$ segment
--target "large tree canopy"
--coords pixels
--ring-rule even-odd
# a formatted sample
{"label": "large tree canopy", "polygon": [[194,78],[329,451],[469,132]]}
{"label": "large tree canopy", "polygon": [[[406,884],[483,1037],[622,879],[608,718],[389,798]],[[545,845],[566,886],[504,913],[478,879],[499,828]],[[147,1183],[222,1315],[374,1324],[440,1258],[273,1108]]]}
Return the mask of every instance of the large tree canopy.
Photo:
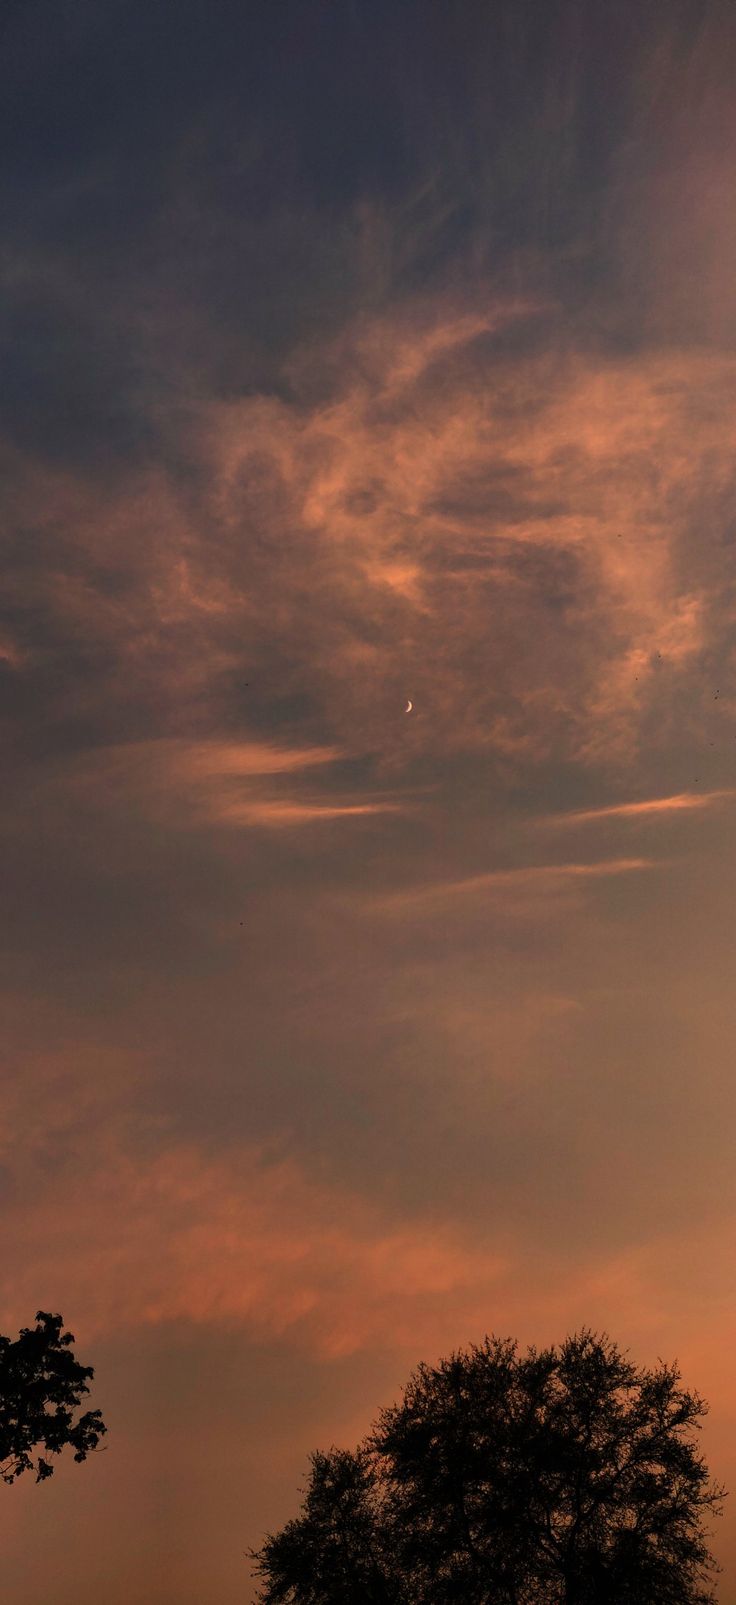
{"label": "large tree canopy", "polygon": [[[38,1311],[35,1328],[23,1328],[15,1341],[0,1335],[0,1478],[10,1484],[27,1469],[35,1469],[37,1482],[51,1476],[54,1468],[44,1456],[59,1454],[66,1445],[74,1450],[74,1460],[81,1463],[106,1431],[99,1409],[74,1416],[84,1395],[89,1392],[88,1382],[93,1376],[93,1368],[79,1363],[72,1352],[73,1334],[62,1331],[62,1316]],[[34,1459],[34,1452],[42,1450]]]}
{"label": "large tree canopy", "polygon": [[714,1598],[709,1581],[716,1568],[707,1545],[706,1520],[723,1499],[696,1447],[696,1432],[707,1408],[698,1395],[682,1388],[678,1367],[660,1362],[654,1370],[639,1369],[607,1338],[584,1331],[556,1347],[519,1356],[514,1342],[492,1339],[414,1373],[400,1403],[384,1410],[370,1436],[357,1450],[315,1455],[301,1513],[254,1553],[263,1605],[523,1605],[705,1605]]}

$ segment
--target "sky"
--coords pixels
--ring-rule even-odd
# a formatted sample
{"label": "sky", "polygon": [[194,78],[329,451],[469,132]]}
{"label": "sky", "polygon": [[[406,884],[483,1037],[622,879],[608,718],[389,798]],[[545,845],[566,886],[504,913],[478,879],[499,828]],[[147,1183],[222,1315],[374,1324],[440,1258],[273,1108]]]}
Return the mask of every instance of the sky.
{"label": "sky", "polygon": [[[715,1479],[736,1488],[735,1097],[736,556],[734,426],[736,395],[736,17],[728,0],[176,0],[5,0],[0,97],[2,573],[0,631],[3,1075],[0,1090],[0,1330],[12,1336],[42,1308],[64,1314],[108,1425],[105,1453],[3,1491],[0,1526],[7,1605],[189,1605],[246,1605],[254,1597],[246,1551],[296,1512],[310,1450],[357,1442],[416,1366],[492,1333],[546,1345],[585,1325],[608,1333],[642,1365],[672,1359],[711,1406],[702,1444]],[[721,1605],[736,1605],[736,1504],[715,1531]]]}

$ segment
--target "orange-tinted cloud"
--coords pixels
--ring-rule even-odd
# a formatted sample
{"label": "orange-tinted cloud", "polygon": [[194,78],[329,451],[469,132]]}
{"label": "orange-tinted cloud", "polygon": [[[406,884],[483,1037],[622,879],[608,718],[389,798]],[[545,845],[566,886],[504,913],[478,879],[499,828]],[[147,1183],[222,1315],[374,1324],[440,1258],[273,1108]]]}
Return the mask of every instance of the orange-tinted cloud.
{"label": "orange-tinted cloud", "polygon": [[[417,326],[410,313],[359,327],[333,351],[311,353],[329,376],[328,399],[289,401],[262,396],[235,402],[203,402],[181,430],[196,473],[186,491],[161,469],[135,475],[113,494],[30,463],[16,463],[18,517],[32,513],[43,541],[54,546],[56,565],[33,576],[35,609],[49,620],[44,648],[98,663],[98,674],[57,686],[63,708],[90,716],[104,692],[107,727],[131,705],[144,703],[149,726],[223,739],[222,728],[273,712],[289,745],[296,727],[287,709],[300,698],[311,743],[401,766],[426,753],[436,760],[464,750],[516,765],[566,757],[587,765],[630,762],[644,733],[663,749],[686,728],[695,736],[714,691],[702,673],[702,653],[726,651],[720,521],[726,518],[731,457],[728,426],[736,369],[728,353],[671,351],[602,359],[557,348],[557,332],[529,308],[510,302],[465,312],[438,300]],[[512,358],[494,342],[499,329],[524,328],[538,330],[530,350]],[[706,498],[713,538],[703,540],[699,519]],[[38,652],[30,636],[18,646],[32,665]],[[729,717],[725,690],[717,711]]]}
{"label": "orange-tinted cloud", "polygon": [[371,907],[382,912],[402,913],[415,908],[419,910],[445,906],[455,902],[489,895],[507,894],[511,900],[518,892],[523,897],[526,892],[554,892],[564,888],[566,883],[621,875],[654,868],[654,860],[638,857],[616,859],[587,863],[537,864],[487,872],[458,881],[413,887],[372,901]]}
{"label": "orange-tinted cloud", "polygon": [[662,797],[656,797],[625,803],[617,803],[591,809],[579,810],[547,817],[541,823],[561,826],[616,819],[635,819],[703,810],[725,800],[731,800],[736,794],[732,788],[721,788],[715,790],[698,793],[685,792]]}
{"label": "orange-tinted cloud", "polygon": [[166,1149],[147,1161],[116,1145],[63,1177],[64,1210],[55,1210],[52,1188],[44,1189],[38,1176],[34,1201],[24,1196],[12,1214],[13,1253],[5,1261],[1,1299],[5,1321],[37,1304],[42,1288],[46,1302],[73,1310],[75,1320],[91,1335],[160,1322],[227,1323],[267,1337],[291,1331],[296,1339],[332,1356],[415,1329],[422,1316],[482,1285],[490,1290],[505,1263],[497,1248],[466,1245],[452,1228],[432,1220],[396,1221],[358,1196],[338,1195],[308,1180],[291,1160],[270,1161],[256,1149],[240,1146],[226,1159],[208,1160],[193,1146]]}
{"label": "orange-tinted cloud", "polygon": [[[197,742],[170,739],[137,743],[122,743],[72,762],[51,777],[50,788],[68,800],[77,797],[96,810],[135,809],[151,819],[166,819],[181,830],[205,824],[262,827],[286,827],[337,819],[404,812],[412,805],[409,795],[373,795],[368,799],[330,791],[329,781],[323,779],[318,790],[308,788],[311,771],[334,768],[343,755],[335,748],[314,747],[292,748],[250,740],[224,742],[205,739]],[[277,794],[267,789],[274,777],[287,777]]]}
{"label": "orange-tinted cloud", "polygon": [[[291,1515],[306,1454],[317,1442],[355,1440],[414,1363],[494,1330],[546,1344],[581,1323],[607,1328],[644,1360],[679,1354],[687,1379],[712,1398],[715,1438],[727,1464],[736,1406],[728,1362],[736,1318],[728,1267],[736,1208],[733,1159],[734,909],[729,880],[736,780],[733,519],[736,304],[734,29],[728,6],[618,7],[527,7],[428,7],[417,30],[400,7],[323,7],[317,50],[277,7],[231,7],[235,40],[195,5],[174,34],[136,0],[116,8],[125,44],[72,3],[59,29],[18,5],[10,54],[23,151],[0,272],[9,300],[0,417],[4,547],[0,649],[3,1071],[0,1098],[3,1330],[55,1304],[78,1333],[111,1418],[110,1451],[65,1488],[63,1467],[3,1563],[7,1598],[168,1605],[242,1600],[252,1509],[270,1475],[271,1523]],[[274,50],[245,50],[239,30],[263,16]]]}
{"label": "orange-tinted cloud", "polygon": [[[683,1235],[661,1232],[601,1256],[594,1251],[572,1263],[561,1242],[544,1264],[531,1253],[521,1234],[487,1225],[476,1232],[438,1220],[434,1212],[399,1218],[355,1193],[330,1188],[309,1178],[295,1162],[240,1144],[211,1160],[194,1144],[161,1147],[146,1159],[107,1130],[110,1139],[45,1185],[38,1169],[33,1197],[21,1196],[6,1209],[8,1237],[0,1293],[3,1322],[12,1326],[40,1301],[73,1311],[75,1322],[90,1340],[146,1326],[186,1322],[241,1330],[253,1340],[288,1336],[293,1343],[330,1359],[375,1345],[415,1355],[498,1328],[536,1337],[578,1323],[609,1324],[614,1313],[618,1330],[638,1334],[639,1343],[659,1342],[675,1317],[687,1347],[699,1344],[701,1320],[677,1294],[672,1272],[686,1252],[706,1308],[723,1304],[723,1296],[702,1258],[702,1242],[715,1232],[725,1252],[733,1226],[727,1207]],[[736,1302],[729,1300],[729,1319],[736,1322]],[[62,1188],[63,1209],[54,1201]]]}

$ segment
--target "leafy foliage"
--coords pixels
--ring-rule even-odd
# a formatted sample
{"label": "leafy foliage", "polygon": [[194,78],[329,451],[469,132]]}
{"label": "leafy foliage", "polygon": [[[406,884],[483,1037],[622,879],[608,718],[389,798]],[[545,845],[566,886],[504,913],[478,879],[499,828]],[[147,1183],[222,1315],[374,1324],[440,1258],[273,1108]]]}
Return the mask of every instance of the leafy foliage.
{"label": "leafy foliage", "polygon": [[[309,1605],[343,1605],[350,1599],[370,1601],[382,1605],[393,1599],[386,1577],[385,1539],[377,1502],[377,1485],[370,1457],[365,1453],[334,1450],[328,1455],[316,1453],[311,1458],[311,1478],[305,1499],[302,1517],[289,1523],[278,1536],[268,1540],[266,1568],[271,1583],[264,1597],[269,1600],[309,1602]],[[295,1579],[299,1578],[298,1591],[294,1593]]]}
{"label": "leafy foliage", "polygon": [[719,1508],[724,1494],[712,1484],[693,1438],[707,1409],[700,1397],[682,1388],[676,1365],[639,1370],[609,1339],[584,1331],[557,1347],[520,1357],[513,1342],[494,1339],[413,1373],[401,1402],[382,1412],[369,1438],[355,1453],[339,1450],[314,1456],[301,1514],[253,1554],[264,1605],[489,1605],[709,1605],[713,1598],[708,1579],[716,1569],[706,1542],[705,1517]]}
{"label": "leafy foliage", "polygon": [[[0,1478],[10,1484],[27,1469],[35,1469],[37,1483],[52,1475],[54,1468],[44,1456],[57,1455],[68,1445],[74,1450],[74,1460],[81,1463],[95,1447],[106,1430],[99,1410],[88,1411],[75,1418],[75,1413],[94,1373],[92,1367],[79,1364],[72,1351],[73,1334],[62,1331],[62,1317],[38,1311],[35,1328],[23,1328],[16,1342],[0,1335]],[[34,1460],[34,1450],[43,1450]]]}

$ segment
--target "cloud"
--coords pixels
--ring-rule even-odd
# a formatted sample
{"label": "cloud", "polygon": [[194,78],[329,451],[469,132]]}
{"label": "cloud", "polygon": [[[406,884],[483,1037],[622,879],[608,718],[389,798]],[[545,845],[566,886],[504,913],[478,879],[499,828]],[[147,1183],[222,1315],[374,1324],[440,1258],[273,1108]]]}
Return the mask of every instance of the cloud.
{"label": "cloud", "polygon": [[366,817],[406,811],[400,804],[375,802],[355,804],[330,804],[282,801],[275,799],[266,799],[256,802],[232,802],[219,810],[212,816],[217,820],[235,825],[247,825],[271,827],[293,826],[324,822],[339,819]]}
{"label": "cloud", "polygon": [[[731,357],[669,353],[603,361],[557,351],[554,324],[541,322],[532,350],[510,361],[481,324],[437,306],[431,371],[427,371],[427,336],[415,336],[416,354],[402,357],[403,388],[397,396],[381,329],[345,349],[330,399],[295,415],[287,404],[263,401],[216,408],[202,435],[222,523],[234,552],[240,531],[259,520],[275,520],[274,539],[287,539],[292,567],[285,590],[280,569],[278,603],[295,623],[290,645],[303,657],[326,722],[352,750],[367,746],[400,761],[419,754],[485,750],[518,762],[565,755],[589,764],[630,756],[649,711],[670,700],[693,671],[713,624],[715,543],[699,555],[692,526],[701,497],[730,482],[728,441],[717,410],[736,385]],[[418,714],[408,729],[393,718],[409,689]],[[506,322],[524,322],[523,311],[511,306]],[[367,342],[373,362],[359,361]],[[692,715],[703,707],[696,690]]]}
{"label": "cloud", "polygon": [[[349,1190],[318,1183],[294,1161],[240,1142],[213,1160],[197,1144],[156,1144],[153,1152],[137,1151],[109,1124],[85,1155],[79,1150],[48,1171],[25,1150],[24,1187],[4,1208],[6,1243],[0,1287],[0,1308],[5,1329],[27,1318],[38,1303],[61,1309],[86,1342],[150,1327],[187,1325],[241,1331],[252,1341],[283,1340],[328,1360],[377,1347],[416,1356],[493,1330],[546,1338],[578,1323],[609,1325],[614,1311],[617,1333],[636,1333],[641,1343],[657,1342],[677,1318],[685,1345],[697,1349],[702,1341],[700,1314],[690,1321],[675,1291],[685,1252],[706,1307],[722,1307],[723,1296],[702,1256],[703,1238],[727,1243],[733,1227],[726,1204],[712,1217],[676,1234],[661,1226],[642,1241],[640,1232],[602,1255],[593,1243],[571,1258],[564,1242],[546,1246],[543,1258],[509,1225],[453,1225],[426,1211],[402,1217]],[[12,1167],[18,1158],[5,1149],[2,1161]]]}
{"label": "cloud", "polygon": [[[27,544],[10,551],[6,609],[17,683],[41,690],[61,721],[98,727],[100,739],[168,736],[257,746],[265,728],[275,748],[333,750],[395,770],[427,758],[437,765],[468,752],[514,771],[550,760],[627,768],[642,743],[661,752],[688,730],[695,741],[711,694],[704,678],[704,655],[725,667],[729,611],[724,543],[732,475],[727,421],[736,385],[736,368],[729,353],[665,351],[605,358],[562,344],[555,314],[499,298],[484,307],[460,308],[445,299],[356,324],[310,353],[322,387],[304,388],[297,365],[290,392],[178,406],[162,424],[191,466],[187,478],[138,466],[113,485],[9,454],[13,518],[31,528],[40,562],[28,567]],[[528,340],[520,351],[503,342],[524,329]],[[708,506],[708,537],[702,538],[702,507]],[[726,691],[718,715],[731,717]]]}
{"label": "cloud", "polygon": [[335,762],[339,755],[335,748],[305,748],[285,749],[265,742],[242,741],[229,743],[215,742],[202,742],[196,745],[179,744],[168,748],[173,767],[190,776],[220,777],[229,775],[242,776],[288,773]]}
{"label": "cloud", "polygon": [[736,791],[730,788],[722,788],[698,793],[687,792],[624,803],[618,803],[590,809],[572,811],[545,817],[537,823],[562,827],[613,819],[634,819],[704,810],[736,796]]}
{"label": "cloud", "polygon": [[[232,7],[232,28],[194,5],[174,30],[165,4],[125,0],[122,49],[89,7],[52,7],[14,8],[10,109],[23,141],[0,271],[7,298],[0,451],[3,545],[0,650],[2,786],[4,1070],[0,1098],[3,1329],[56,1303],[99,1368],[100,1402],[124,1399],[102,1469],[117,1467],[119,1495],[76,1533],[76,1467],[67,1528],[20,1536],[9,1592],[79,1596],[79,1553],[89,1556],[87,1594],[184,1600],[242,1595],[242,1555],[232,1540],[283,1425],[296,1457],[273,1472],[273,1526],[284,1520],[322,1411],[362,1421],[409,1365],[494,1329],[543,1343],[584,1322],[607,1327],[644,1358],[678,1352],[730,1428],[734,1393],[724,1367],[735,1311],[723,1277],[734,1229],[732,1144],[733,908],[726,876],[736,714],[733,551],[736,258],[733,223],[734,31],[726,3],[641,26],[641,5],[612,8],[605,31],[580,6],[531,4],[508,31],[497,7],[385,7],[386,27],[372,28],[369,6],[326,7],[316,52],[288,7]],[[229,1351],[221,1408],[201,1383]],[[191,1398],[205,1423],[193,1482]],[[261,1412],[253,1431],[243,1411],[243,1371]]]}
{"label": "cloud", "polygon": [[370,907],[376,911],[399,914],[414,909],[439,908],[490,894],[491,898],[514,899],[517,893],[523,897],[527,892],[554,893],[565,889],[566,884],[588,879],[604,878],[648,870],[655,867],[654,860],[638,857],[613,859],[590,863],[573,863],[534,865],[496,870],[455,881],[413,887],[370,900]]}
{"label": "cloud", "polygon": [[[334,789],[334,772],[344,755],[336,748],[279,746],[263,741],[243,740],[226,742],[207,739],[195,742],[173,739],[121,744],[67,762],[50,777],[46,789],[67,803],[80,802],[99,814],[133,809],[151,821],[164,820],[182,830],[209,825],[262,828],[295,826],[326,821],[405,812],[414,805],[409,794],[358,798]],[[323,779],[316,796],[304,778],[321,769],[333,769],[332,785]],[[276,794],[264,789],[264,782],[285,776],[287,789]]]}
{"label": "cloud", "polygon": [[194,1144],[165,1148],[149,1159],[125,1150],[109,1129],[107,1142],[83,1163],[69,1163],[48,1182],[38,1170],[33,1198],[26,1191],[6,1220],[8,1235],[0,1300],[6,1320],[43,1300],[64,1309],[89,1335],[169,1322],[239,1325],[262,1337],[286,1334],[325,1355],[339,1355],[415,1328],[418,1320],[481,1284],[490,1288],[503,1269],[503,1257],[490,1247],[470,1246],[450,1227],[430,1219],[396,1220],[356,1195],[332,1191],[309,1180],[292,1160],[273,1160],[247,1144],[211,1161]]}

